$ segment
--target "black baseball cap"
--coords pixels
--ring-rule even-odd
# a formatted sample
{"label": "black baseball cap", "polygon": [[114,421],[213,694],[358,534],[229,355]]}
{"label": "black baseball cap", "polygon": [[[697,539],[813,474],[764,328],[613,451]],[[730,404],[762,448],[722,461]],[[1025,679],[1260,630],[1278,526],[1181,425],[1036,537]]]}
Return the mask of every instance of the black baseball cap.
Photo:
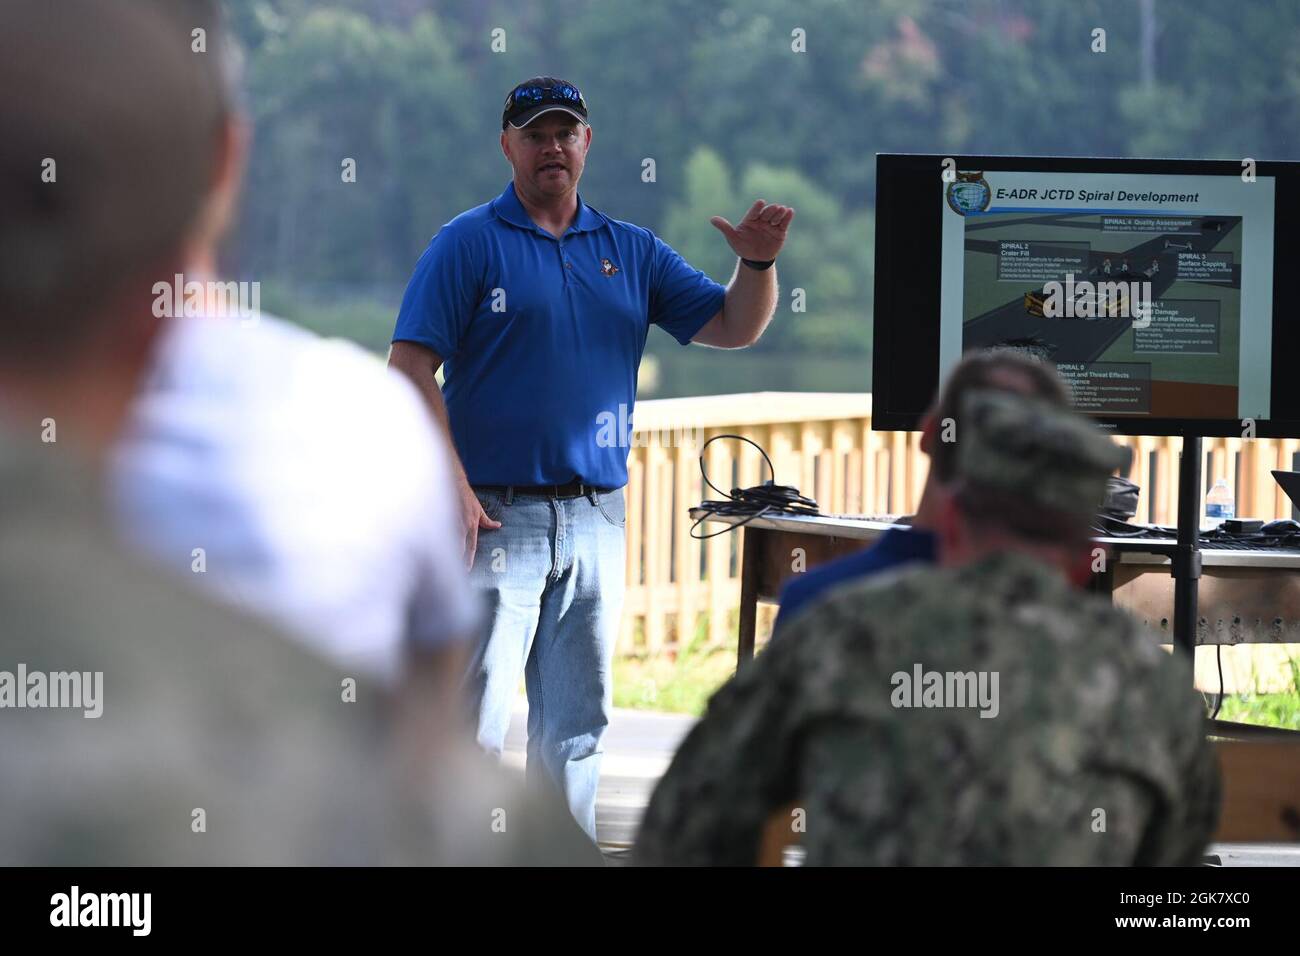
{"label": "black baseball cap", "polygon": [[571,83],[554,77],[538,76],[525,81],[514,88],[506,98],[502,118],[502,130],[509,125],[515,128],[522,128],[544,113],[559,110],[566,112],[585,124],[589,121],[586,103],[577,87]]}

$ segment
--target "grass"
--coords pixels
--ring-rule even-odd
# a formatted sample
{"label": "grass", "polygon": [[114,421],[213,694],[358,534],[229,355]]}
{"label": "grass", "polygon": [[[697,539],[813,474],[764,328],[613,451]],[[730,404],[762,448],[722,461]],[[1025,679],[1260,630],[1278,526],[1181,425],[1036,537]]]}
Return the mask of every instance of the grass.
{"label": "grass", "polygon": [[1232,694],[1225,697],[1218,715],[1222,720],[1295,730],[1300,730],[1300,659],[1291,658],[1289,662],[1291,673],[1291,687],[1288,691],[1273,693]]}
{"label": "grass", "polygon": [[1296,730],[1300,730],[1300,694],[1279,694],[1231,695],[1225,699],[1219,713],[1219,719],[1229,721]]}
{"label": "grass", "polygon": [[665,655],[650,657],[627,657],[616,660],[614,670],[614,705],[619,707],[688,714],[702,716],[709,697],[735,672],[736,656],[734,650],[715,649],[708,652],[682,653],[673,661]]}
{"label": "grass", "polygon": [[703,714],[709,698],[736,670],[736,647],[734,643],[721,646],[707,642],[707,613],[698,620],[695,634],[688,644],[677,652],[616,657],[614,664],[614,705],[618,707],[687,714],[698,717]]}
{"label": "grass", "polygon": [[[735,671],[736,646],[709,646],[706,639],[707,621],[702,621],[690,643],[677,654],[642,655],[616,658],[614,665],[614,703],[617,707],[687,714],[698,717],[703,714],[709,698]],[[1225,697],[1218,715],[1219,719],[1262,726],[1300,730],[1300,659],[1291,659],[1292,686],[1289,691],[1277,693],[1232,694]]]}

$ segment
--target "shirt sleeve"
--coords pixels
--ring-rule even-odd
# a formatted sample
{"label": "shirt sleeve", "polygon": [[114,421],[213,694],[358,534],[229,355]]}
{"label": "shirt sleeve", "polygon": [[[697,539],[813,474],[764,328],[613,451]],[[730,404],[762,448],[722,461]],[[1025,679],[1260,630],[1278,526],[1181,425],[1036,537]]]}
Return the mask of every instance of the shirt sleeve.
{"label": "shirt sleeve", "polygon": [[782,629],[808,601],[811,595],[816,593],[817,585],[814,579],[808,576],[811,572],[807,572],[804,576],[791,578],[784,585],[780,595],[777,616],[773,624],[773,635]]}
{"label": "shirt sleeve", "polygon": [[705,324],[722,310],[726,289],[699,270],[693,268],[674,250],[658,237],[654,237],[654,263],[653,282],[650,300],[650,323],[659,325],[683,345],[687,345]]}
{"label": "shirt sleeve", "polygon": [[1210,727],[1199,698],[1184,707],[1188,715],[1172,743],[1178,770],[1177,788],[1160,812],[1152,815],[1154,831],[1143,844],[1147,855],[1135,862],[1141,866],[1195,866],[1201,864],[1218,824],[1222,797],[1220,772],[1217,757],[1207,737]]}
{"label": "shirt sleeve", "polygon": [[765,825],[776,809],[796,798],[795,745],[801,711],[796,705],[799,675],[790,649],[794,644],[770,645],[747,669],[721,688],[709,702],[707,713],[686,738],[652,796],[638,834],[633,860],[639,865],[720,865],[753,866],[756,862]]}
{"label": "shirt sleeve", "polygon": [[420,258],[406,289],[395,326],[393,341],[411,341],[428,347],[444,359],[456,354],[480,300],[479,277],[471,252],[462,236],[455,230],[444,227],[433,239]]}
{"label": "shirt sleeve", "polygon": [[[1127,684],[1141,691],[1132,695],[1128,705],[1133,714],[1123,733],[1109,734],[1121,754],[1112,759],[1116,764],[1142,767],[1142,773],[1136,779],[1151,796],[1154,807],[1144,818],[1145,828],[1134,859],[1122,861],[1139,866],[1199,866],[1217,828],[1222,794],[1217,756],[1207,735],[1212,731],[1201,696],[1194,688],[1192,663],[1176,651],[1171,655],[1157,648],[1157,638],[1136,622],[1130,622],[1135,647],[1141,647],[1142,663],[1127,675]],[[1141,736],[1132,732],[1133,727],[1142,727]]]}

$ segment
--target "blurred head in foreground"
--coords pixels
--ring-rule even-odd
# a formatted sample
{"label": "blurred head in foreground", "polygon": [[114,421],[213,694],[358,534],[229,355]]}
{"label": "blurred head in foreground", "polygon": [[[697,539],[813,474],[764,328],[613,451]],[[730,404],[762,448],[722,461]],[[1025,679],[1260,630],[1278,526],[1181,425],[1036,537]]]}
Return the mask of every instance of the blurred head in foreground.
{"label": "blurred head in foreground", "polygon": [[[92,455],[100,453],[116,431],[146,364],[161,322],[152,313],[153,283],[208,255],[224,229],[237,187],[238,134],[221,79],[223,49],[215,3],[204,0],[62,0],[58,3],[0,0],[0,19],[9,40],[0,59],[0,210],[0,400],[9,419],[54,418],[60,432]],[[197,52],[196,31],[202,31],[204,52]]]}

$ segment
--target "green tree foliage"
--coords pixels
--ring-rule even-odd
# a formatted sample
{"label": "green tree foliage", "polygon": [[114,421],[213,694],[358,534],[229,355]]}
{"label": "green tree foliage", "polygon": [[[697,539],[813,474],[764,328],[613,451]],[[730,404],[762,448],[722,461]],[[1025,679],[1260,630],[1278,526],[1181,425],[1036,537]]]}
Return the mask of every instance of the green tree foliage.
{"label": "green tree foliage", "polygon": [[[875,153],[881,151],[1294,159],[1300,116],[1300,5],[1291,0],[815,0],[438,0],[228,0],[229,21],[242,49],[254,135],[242,221],[228,253],[235,271],[276,284],[284,310],[304,322],[328,313],[328,328],[381,344],[414,261],[441,223],[499,193],[510,174],[497,142],[502,98],[513,84],[533,74],[556,74],[578,82],[589,98],[595,137],[581,193],[602,212],[653,228],[701,269],[724,281],[735,264],[709,216],[740,217],[756,197],[794,205],[799,213],[780,269],[783,311],[758,349],[818,356],[861,354],[870,348]],[[342,183],[340,163],[349,156],[357,163],[357,183]],[[794,288],[806,293],[806,313],[789,312]],[[505,52],[492,51],[493,30],[504,31]],[[1105,30],[1106,53],[1092,52],[1098,28]],[[655,160],[654,182],[641,177],[645,159]]]}
{"label": "green tree foliage", "polygon": [[[835,198],[795,169],[756,163],[746,169],[737,187],[719,154],[703,146],[688,159],[683,199],[670,205],[665,216],[663,238],[691,262],[720,281],[728,281],[737,261],[708,220],[714,215],[723,215],[734,223],[741,217],[755,198],[786,203],[796,207],[797,240],[782,253],[780,269],[781,297],[777,318],[756,349],[816,352],[842,350],[866,352],[870,342],[870,310],[873,250],[869,213],[844,213]],[[795,290],[802,290],[802,311],[794,311]]]}

